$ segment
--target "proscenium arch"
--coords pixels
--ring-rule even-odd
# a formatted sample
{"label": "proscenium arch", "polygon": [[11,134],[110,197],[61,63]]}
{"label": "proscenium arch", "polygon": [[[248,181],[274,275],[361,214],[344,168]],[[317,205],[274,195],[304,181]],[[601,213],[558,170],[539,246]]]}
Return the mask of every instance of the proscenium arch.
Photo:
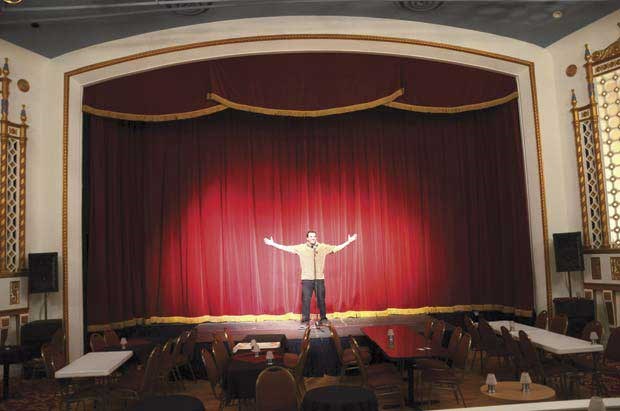
{"label": "proscenium arch", "polygon": [[[519,106],[521,133],[524,152],[533,272],[545,273],[546,309],[551,310],[551,282],[549,260],[547,214],[546,205],[540,128],[534,62],[476,49],[440,43],[405,38],[347,34],[282,34],[265,36],[243,37],[194,43],[163,48],[103,61],[64,72],[63,96],[62,209],[63,321],[65,325],[67,346],[71,359],[77,358],[83,352],[83,311],[82,288],[81,236],[81,151],[82,145],[81,110],[83,87],[118,77],[173,65],[213,59],[259,54],[306,52],[337,52],[379,54],[428,59],[476,67],[516,76],[519,93]],[[69,191],[76,194],[70,200]],[[543,255],[537,252],[542,245]]]}

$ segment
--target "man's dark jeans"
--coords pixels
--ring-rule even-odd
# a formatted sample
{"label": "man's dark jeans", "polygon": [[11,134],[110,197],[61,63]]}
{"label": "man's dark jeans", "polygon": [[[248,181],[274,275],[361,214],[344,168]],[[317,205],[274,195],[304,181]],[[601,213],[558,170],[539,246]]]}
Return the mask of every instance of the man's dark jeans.
{"label": "man's dark jeans", "polygon": [[325,287],[324,280],[302,280],[302,321],[305,322],[309,321],[310,313],[310,304],[313,291],[316,293],[317,303],[320,313],[320,320],[326,319],[325,294]]}

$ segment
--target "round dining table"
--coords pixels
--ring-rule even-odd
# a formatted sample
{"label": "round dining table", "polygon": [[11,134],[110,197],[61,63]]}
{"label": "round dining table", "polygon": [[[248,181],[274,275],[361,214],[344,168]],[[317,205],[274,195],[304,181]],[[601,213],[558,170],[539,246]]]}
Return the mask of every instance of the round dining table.
{"label": "round dining table", "polygon": [[480,392],[500,402],[507,403],[539,402],[554,399],[556,394],[553,388],[543,385],[534,383],[530,384],[530,390],[526,392],[522,391],[521,383],[517,381],[502,381],[498,382],[494,393],[488,393],[488,385],[481,385]]}

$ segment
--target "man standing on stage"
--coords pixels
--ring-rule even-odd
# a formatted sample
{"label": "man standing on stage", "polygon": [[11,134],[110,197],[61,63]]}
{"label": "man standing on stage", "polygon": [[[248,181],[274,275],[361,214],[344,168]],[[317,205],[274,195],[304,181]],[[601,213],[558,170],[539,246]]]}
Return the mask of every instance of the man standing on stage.
{"label": "man standing on stage", "polygon": [[338,252],[357,239],[357,234],[349,235],[348,240],[341,244],[336,246],[320,243],[317,240],[317,233],[311,230],[307,232],[306,243],[297,245],[292,245],[288,246],[275,243],[272,237],[264,239],[265,244],[269,245],[281,250],[299,255],[301,268],[302,290],[302,324],[306,325],[309,321],[310,309],[310,303],[313,291],[316,293],[317,302],[320,312],[320,325],[327,325],[328,321],[326,317],[324,273],[324,267],[325,259],[328,254]]}

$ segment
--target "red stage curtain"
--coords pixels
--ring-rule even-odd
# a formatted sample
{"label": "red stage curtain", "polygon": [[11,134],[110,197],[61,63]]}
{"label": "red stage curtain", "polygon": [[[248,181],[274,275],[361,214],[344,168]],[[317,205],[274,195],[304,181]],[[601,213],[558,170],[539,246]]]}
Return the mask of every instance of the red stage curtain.
{"label": "red stage curtain", "polygon": [[345,241],[348,233],[358,233],[358,241],[339,253],[326,257],[327,312],[467,304],[496,304],[532,309],[533,289],[526,195],[517,101],[492,108],[447,116],[414,113],[384,108],[313,119],[265,116],[230,110],[202,118],[166,123],[133,123],[90,116],[88,137],[89,211],[87,290],[87,323],[91,325],[153,317],[300,313],[300,278],[298,257],[264,245],[262,237],[272,235],[277,242],[289,244],[303,243],[306,230],[317,229],[320,241],[335,244]]}

